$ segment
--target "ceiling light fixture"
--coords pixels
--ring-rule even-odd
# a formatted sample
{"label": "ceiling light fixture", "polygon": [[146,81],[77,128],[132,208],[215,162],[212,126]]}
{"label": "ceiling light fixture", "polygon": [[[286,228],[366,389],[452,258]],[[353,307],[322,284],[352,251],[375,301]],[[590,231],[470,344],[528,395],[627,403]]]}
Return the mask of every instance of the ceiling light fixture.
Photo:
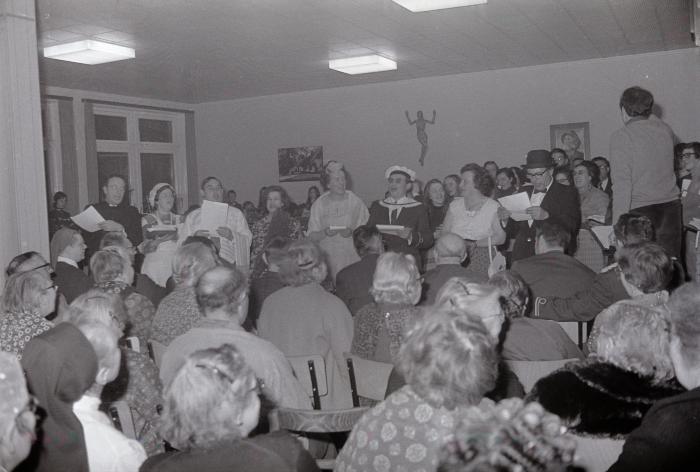
{"label": "ceiling light fixture", "polygon": [[487,3],[487,0],[391,0],[412,12],[422,12],[436,10],[459,7],[478,5]]}
{"label": "ceiling light fixture", "polygon": [[44,57],[48,58],[91,65],[111,62],[134,58],[135,54],[134,49],[113,44],[92,40],[83,40],[44,48]]}
{"label": "ceiling light fixture", "polygon": [[378,55],[363,56],[339,59],[329,61],[329,68],[341,72],[352,75],[393,70],[397,70],[397,66],[396,62]]}

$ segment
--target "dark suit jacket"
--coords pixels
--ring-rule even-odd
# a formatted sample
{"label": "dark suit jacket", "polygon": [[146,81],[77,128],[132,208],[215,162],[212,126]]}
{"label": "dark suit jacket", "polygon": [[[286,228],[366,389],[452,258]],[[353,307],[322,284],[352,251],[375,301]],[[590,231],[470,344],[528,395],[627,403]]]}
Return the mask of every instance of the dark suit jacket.
{"label": "dark suit jacket", "polygon": [[93,280],[81,270],[61,261],[56,263],[55,272],[55,283],[58,287],[60,291],[65,297],[68,304],[80,295],[88,291],[93,285]]}
{"label": "dark suit jacket", "polygon": [[627,437],[623,450],[616,463],[610,468],[608,472],[658,472],[662,471],[687,472],[700,470],[700,456],[697,451],[700,440],[700,387],[657,402],[643,418],[641,426],[635,430]]}
{"label": "dark suit jacket", "polygon": [[595,275],[591,284],[585,288],[581,288],[574,294],[567,297],[556,296],[541,298],[535,302],[538,317],[559,321],[589,321],[593,319],[603,310],[616,302],[630,297],[623,285],[617,272],[613,269]]}
{"label": "dark suit jacket", "polygon": [[[562,185],[554,181],[543,199],[541,207],[549,213],[549,219],[557,222],[571,233],[572,246],[568,252],[572,254],[575,250],[575,243],[581,220],[580,202],[578,192],[575,187]],[[534,221],[531,227],[527,221],[517,222],[509,218],[507,232],[516,236],[512,254],[512,261],[526,258],[534,255],[535,232],[537,227],[541,225],[544,220]],[[529,186],[524,189],[530,197],[533,187]]]}
{"label": "dark suit jacket", "polygon": [[552,296],[563,297],[568,297],[589,286],[593,281],[595,274],[591,269],[572,257],[558,251],[552,251],[546,253],[532,256],[513,263],[512,270],[520,274],[531,289],[531,295],[533,300],[537,297],[548,297]]}
{"label": "dark suit jacket", "polygon": [[439,291],[442,287],[450,278],[457,277],[465,278],[474,283],[486,283],[487,279],[482,275],[474,272],[458,264],[439,264],[434,268],[426,272],[424,276],[422,298],[420,304],[422,306],[426,306],[434,304],[436,296]]}
{"label": "dark suit jacket", "polygon": [[[407,240],[391,234],[383,234],[383,238],[388,250],[401,253],[410,254],[414,256],[418,265],[421,266],[421,261],[419,249],[426,249],[432,247],[433,243],[433,233],[430,229],[428,215],[425,205],[421,204],[413,206],[404,206],[399,214],[397,221],[391,223],[412,229],[412,236],[410,245]],[[390,212],[389,208],[383,205],[381,201],[374,201],[369,210],[369,219],[366,225],[388,225],[390,220]]]}
{"label": "dark suit jacket", "polygon": [[369,292],[373,282],[373,277],[379,255],[377,254],[369,254],[364,256],[361,260],[346,267],[336,274],[336,294],[346,305],[353,316],[355,315],[360,308],[374,301]]}

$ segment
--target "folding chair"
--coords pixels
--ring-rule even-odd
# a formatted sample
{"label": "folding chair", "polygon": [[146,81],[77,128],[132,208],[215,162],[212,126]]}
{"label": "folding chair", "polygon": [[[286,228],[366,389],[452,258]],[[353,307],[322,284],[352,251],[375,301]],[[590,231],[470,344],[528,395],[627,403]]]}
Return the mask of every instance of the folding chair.
{"label": "folding chair", "polygon": [[360,406],[359,401],[359,396],[378,401],[383,401],[385,396],[389,377],[393,368],[393,364],[377,362],[361,358],[349,353],[344,353],[349,374],[353,404],[356,407]]}
{"label": "folding chair", "polygon": [[328,395],[328,389],[326,375],[325,362],[322,356],[318,355],[311,355],[307,356],[287,356],[297,378],[313,400],[313,407],[316,411],[321,409],[320,397]]}
{"label": "folding chair", "polygon": [[159,369],[160,369],[162,361],[163,356],[167,350],[167,346],[158,341],[152,339],[148,341],[148,349],[149,355]]}
{"label": "folding chair", "polygon": [[106,404],[104,406],[115,427],[123,433],[127,438],[138,440],[132,413],[128,404],[124,401],[118,401]]}

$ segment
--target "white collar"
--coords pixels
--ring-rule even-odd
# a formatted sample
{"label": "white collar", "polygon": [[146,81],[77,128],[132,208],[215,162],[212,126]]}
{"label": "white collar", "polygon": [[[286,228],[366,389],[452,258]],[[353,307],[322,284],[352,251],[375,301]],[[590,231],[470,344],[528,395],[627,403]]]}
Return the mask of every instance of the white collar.
{"label": "white collar", "polygon": [[76,268],[79,268],[77,262],[69,258],[62,256],[58,256],[57,258],[57,262],[62,262]]}
{"label": "white collar", "polygon": [[397,200],[390,196],[386,197],[384,200],[385,203],[392,205],[402,205],[411,203],[415,202],[415,199],[407,195],[404,196]]}

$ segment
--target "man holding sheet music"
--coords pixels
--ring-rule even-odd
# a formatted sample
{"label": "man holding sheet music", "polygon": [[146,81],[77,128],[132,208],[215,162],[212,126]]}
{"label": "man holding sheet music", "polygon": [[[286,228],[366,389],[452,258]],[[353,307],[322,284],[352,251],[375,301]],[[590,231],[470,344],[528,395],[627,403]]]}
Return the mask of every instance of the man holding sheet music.
{"label": "man holding sheet music", "polygon": [[[529,257],[535,255],[535,231],[546,220],[555,221],[571,234],[571,240],[575,241],[579,229],[581,217],[578,192],[575,188],[559,184],[553,178],[553,170],[555,165],[550,152],[546,150],[531,150],[527,155],[525,168],[532,186],[527,188],[521,193],[526,193],[530,206],[526,208],[513,207],[507,208],[508,204],[506,199],[520,200],[524,199],[526,195],[514,195],[498,200],[503,205],[499,210],[499,216],[508,233],[516,236],[512,254],[513,261]],[[569,252],[575,251],[572,246]]]}
{"label": "man holding sheet music", "polygon": [[110,175],[102,188],[104,195],[104,201],[91,205],[104,220],[98,224],[99,230],[91,232],[85,230],[83,234],[89,253],[87,259],[98,250],[100,241],[106,232],[119,232],[123,231],[136,248],[143,240],[140,211],[136,208],[123,200],[127,189],[126,180],[121,175]]}
{"label": "man holding sheet music", "polygon": [[433,234],[430,229],[426,207],[408,194],[416,175],[414,171],[402,166],[391,166],[385,172],[385,176],[388,182],[388,196],[383,200],[374,201],[369,210],[369,219],[367,225],[375,225],[381,231],[388,250],[413,255],[419,267],[421,259],[419,253],[419,249],[427,249],[433,245]]}
{"label": "man holding sheet music", "polygon": [[215,177],[208,177],[203,180],[201,187],[201,193],[203,200],[201,208],[194,210],[187,216],[179,235],[178,245],[182,244],[187,237],[192,235],[209,237],[220,249],[220,256],[231,263],[235,263],[240,270],[247,272],[249,268],[249,258],[252,235],[242,211],[223,202],[223,187],[219,179]]}

